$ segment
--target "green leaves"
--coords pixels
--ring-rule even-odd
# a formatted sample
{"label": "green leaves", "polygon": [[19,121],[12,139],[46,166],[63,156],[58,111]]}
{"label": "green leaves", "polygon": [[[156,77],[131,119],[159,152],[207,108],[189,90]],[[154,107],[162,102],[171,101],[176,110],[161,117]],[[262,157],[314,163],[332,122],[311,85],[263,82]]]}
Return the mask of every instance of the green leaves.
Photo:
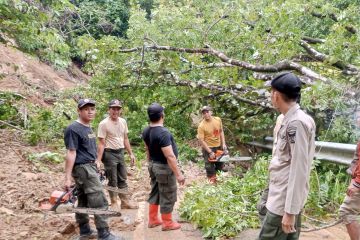
{"label": "green leaves", "polygon": [[258,219],[256,209],[256,204],[261,191],[266,186],[267,178],[267,167],[268,163],[266,157],[260,157],[257,163],[247,172],[243,178],[233,177],[228,178],[224,177],[220,177],[219,183],[215,186],[204,182],[195,184],[187,189],[184,200],[181,202],[180,211],[181,216],[189,220],[202,229],[205,238],[219,239],[224,236],[229,237],[234,237],[238,232],[248,228],[254,228],[258,226]]}

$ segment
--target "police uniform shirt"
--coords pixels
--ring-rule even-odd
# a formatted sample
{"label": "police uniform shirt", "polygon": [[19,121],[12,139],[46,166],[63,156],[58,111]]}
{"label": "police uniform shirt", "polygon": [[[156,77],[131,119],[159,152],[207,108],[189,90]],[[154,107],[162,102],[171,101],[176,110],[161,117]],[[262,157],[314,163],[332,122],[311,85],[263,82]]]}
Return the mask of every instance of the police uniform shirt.
{"label": "police uniform shirt", "polygon": [[282,124],[277,136],[277,140],[276,149],[269,167],[270,175],[269,194],[266,206],[269,211],[278,215],[284,215],[284,212],[291,214],[299,214],[305,203],[309,189],[309,181],[312,161],[314,156],[315,148],[315,124],[312,118],[301,110],[298,103],[288,110],[284,117]]}

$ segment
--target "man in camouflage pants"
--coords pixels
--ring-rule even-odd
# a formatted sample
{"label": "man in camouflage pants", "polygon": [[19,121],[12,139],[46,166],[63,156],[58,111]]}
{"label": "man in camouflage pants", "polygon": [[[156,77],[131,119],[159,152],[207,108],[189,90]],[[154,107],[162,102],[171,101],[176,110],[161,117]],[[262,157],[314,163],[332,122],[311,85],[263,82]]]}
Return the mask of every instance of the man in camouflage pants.
{"label": "man in camouflage pants", "polygon": [[[64,187],[66,191],[70,189],[72,185],[72,176],[75,182],[78,193],[78,207],[107,209],[108,203],[103,192],[103,188],[100,182],[97,172],[97,167],[98,163],[95,161],[97,156],[96,137],[91,128],[89,123],[95,118],[95,101],[91,99],[81,99],[78,103],[78,112],[79,118],[67,127],[65,131],[64,138],[66,149],[67,149],[65,167],[65,178]],[[95,215],[95,224],[98,231],[97,234],[98,239],[107,240],[119,240],[124,239],[110,233],[106,217],[102,215]],[[91,229],[89,223],[89,218],[88,214],[82,214],[76,213],[75,217],[80,229],[80,239],[86,239],[94,236],[97,233]]]}

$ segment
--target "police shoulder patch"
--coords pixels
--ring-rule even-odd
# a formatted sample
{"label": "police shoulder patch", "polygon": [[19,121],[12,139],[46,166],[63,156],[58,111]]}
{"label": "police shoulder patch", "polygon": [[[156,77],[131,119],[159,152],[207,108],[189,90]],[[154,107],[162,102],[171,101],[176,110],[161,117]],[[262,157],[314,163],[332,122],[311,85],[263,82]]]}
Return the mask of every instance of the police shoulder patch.
{"label": "police shoulder patch", "polygon": [[287,129],[287,136],[290,143],[295,143],[296,135],[297,127],[295,126],[289,126]]}

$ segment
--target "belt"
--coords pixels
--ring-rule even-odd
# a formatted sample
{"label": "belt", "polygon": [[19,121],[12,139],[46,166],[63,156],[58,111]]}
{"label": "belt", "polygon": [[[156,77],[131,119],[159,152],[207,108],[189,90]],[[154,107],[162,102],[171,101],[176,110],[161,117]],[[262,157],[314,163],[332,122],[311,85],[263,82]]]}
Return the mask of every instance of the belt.
{"label": "belt", "polygon": [[80,163],[76,163],[74,164],[75,166],[79,165],[90,164],[94,164],[95,162],[95,160],[93,160],[89,161]]}
{"label": "belt", "polygon": [[113,149],[105,148],[104,151],[107,152],[117,153],[121,153],[121,152],[123,149],[122,148],[118,149]]}

